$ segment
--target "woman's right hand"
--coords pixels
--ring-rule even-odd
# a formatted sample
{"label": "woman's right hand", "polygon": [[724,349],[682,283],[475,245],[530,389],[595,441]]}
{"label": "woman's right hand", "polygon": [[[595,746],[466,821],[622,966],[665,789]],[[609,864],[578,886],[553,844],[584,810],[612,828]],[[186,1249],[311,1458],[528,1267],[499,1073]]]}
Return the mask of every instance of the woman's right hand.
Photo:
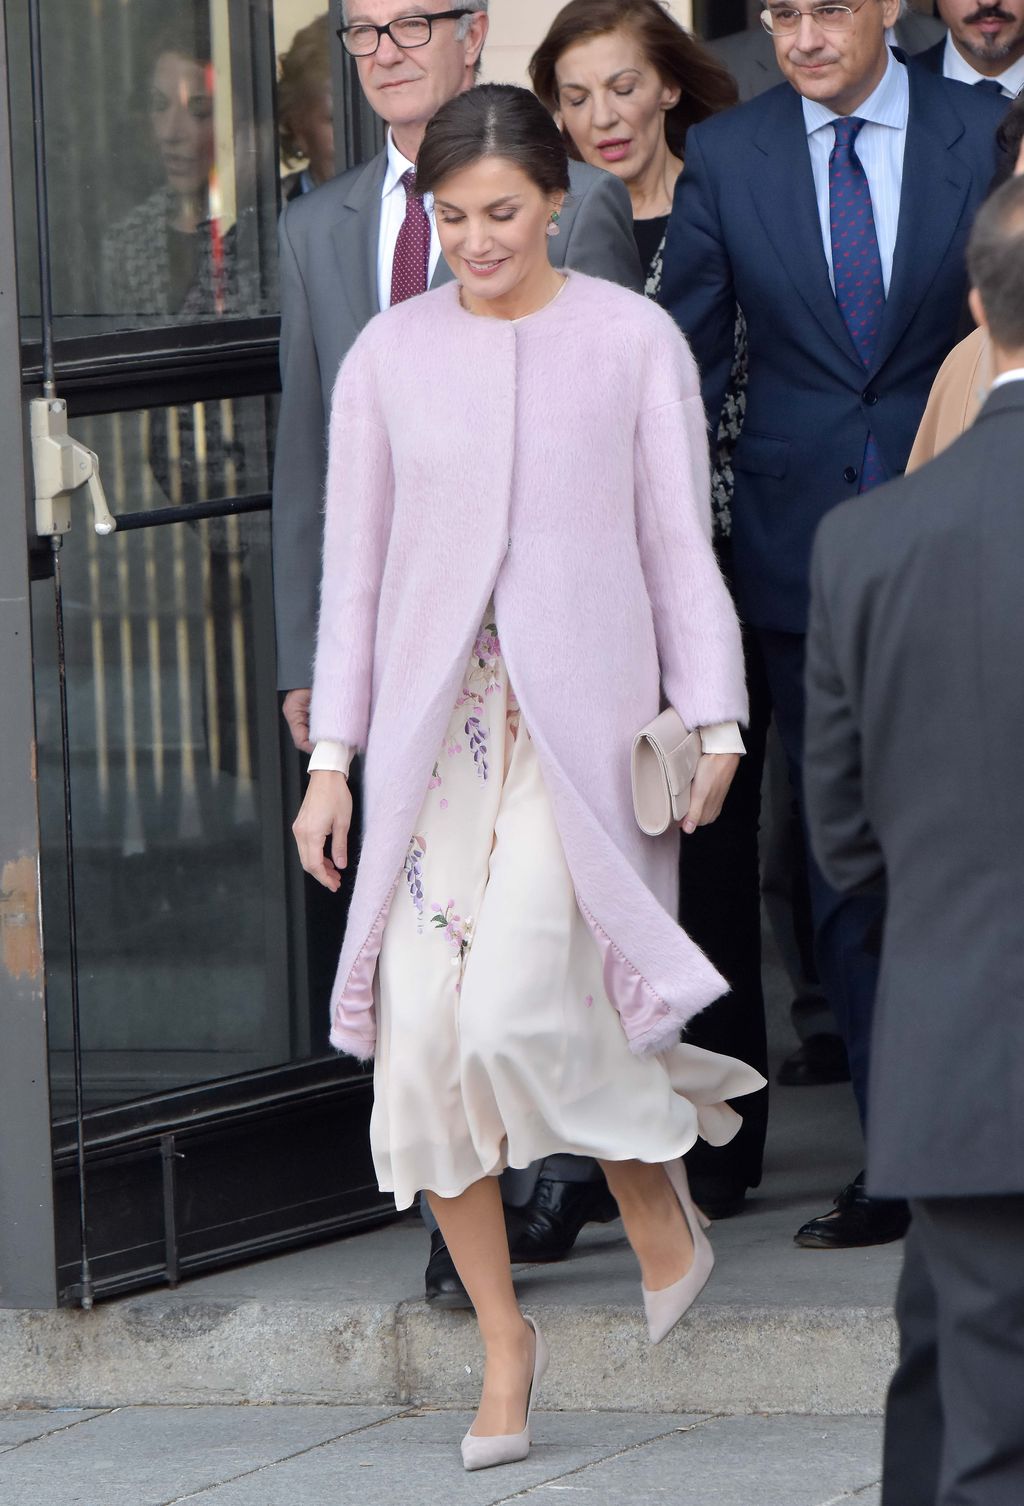
{"label": "woman's right hand", "polygon": [[[339,772],[318,769],[310,774],[307,792],[292,828],[303,869],[331,892],[337,892],[341,884],[340,871],[347,867],[347,841],[352,815],[352,799],[346,775]],[[330,858],[324,851],[330,839]]]}

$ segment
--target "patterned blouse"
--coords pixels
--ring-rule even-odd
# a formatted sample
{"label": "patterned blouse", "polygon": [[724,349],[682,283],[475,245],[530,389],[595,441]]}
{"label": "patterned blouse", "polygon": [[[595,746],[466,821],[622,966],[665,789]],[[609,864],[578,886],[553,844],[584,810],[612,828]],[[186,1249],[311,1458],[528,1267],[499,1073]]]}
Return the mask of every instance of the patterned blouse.
{"label": "patterned blouse", "polygon": [[[716,543],[731,536],[731,504],[734,486],[732,458],[742,427],[746,403],[747,369],[747,344],[745,322],[741,312],[737,311],[734,359],[713,454],[712,487],[713,530]],[[662,283],[664,249],[668,224],[668,215],[654,219],[634,221],[634,232],[642,263],[646,269],[645,295],[657,301]]]}

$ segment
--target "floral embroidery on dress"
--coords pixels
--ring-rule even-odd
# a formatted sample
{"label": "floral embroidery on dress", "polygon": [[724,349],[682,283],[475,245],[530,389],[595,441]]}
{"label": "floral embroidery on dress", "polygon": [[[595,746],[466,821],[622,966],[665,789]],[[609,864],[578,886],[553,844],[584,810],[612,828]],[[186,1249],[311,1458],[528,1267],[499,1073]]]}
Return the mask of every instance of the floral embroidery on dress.
{"label": "floral embroidery on dress", "polygon": [[[466,718],[463,729],[481,783],[486,783],[489,773],[488,732],[481,714],[486,697],[500,690],[501,684],[499,674],[501,651],[496,623],[489,621],[483,625],[475,641],[467,681],[463,687],[456,702],[456,708],[470,706],[474,708]],[[463,751],[463,746],[450,736],[447,745],[448,755],[452,756]]]}
{"label": "floral embroidery on dress", "polygon": [[455,902],[452,898],[445,907],[435,903],[432,907],[434,912],[431,917],[431,921],[438,931],[443,932],[453,950],[452,965],[462,967],[471,945],[473,921],[471,917],[462,918],[454,909]]}
{"label": "floral embroidery on dress", "polygon": [[423,862],[427,846],[426,839],[420,835],[414,835],[411,839],[404,866],[404,870],[411,900],[418,917],[417,930],[422,933],[424,904],[423,875]]}

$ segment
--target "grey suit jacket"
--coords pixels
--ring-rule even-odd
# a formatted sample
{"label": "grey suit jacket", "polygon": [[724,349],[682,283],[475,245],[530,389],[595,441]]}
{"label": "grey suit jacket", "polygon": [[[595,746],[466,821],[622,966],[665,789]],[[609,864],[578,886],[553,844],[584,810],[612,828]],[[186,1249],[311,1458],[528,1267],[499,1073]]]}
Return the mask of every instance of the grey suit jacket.
{"label": "grey suit jacket", "polygon": [[[322,507],[331,396],[339,366],[362,329],[379,310],[377,267],[381,196],[387,160],[385,152],[287,205],[280,221],[281,345],[282,391],[273,483],[273,559],[279,688],[286,690],[311,684],[321,566]],[[561,218],[561,234],[550,242],[551,261],[643,291],[643,277],[633,235],[631,201],[623,184],[610,174],[583,164],[571,164],[571,191]],[[452,277],[442,257],[434,279],[435,285]]]}
{"label": "grey suit jacket", "polygon": [[812,613],[808,641],[805,795],[814,851],[828,881],[846,892],[884,883],[888,903],[873,1033],[868,1133],[868,1187],[874,1195],[919,1197],[1022,1194],[1024,1190],[1024,784],[1020,768],[1024,738],[1024,619],[1024,380],[993,391],[973,428],[926,468],[836,509],[821,524],[814,553]]}
{"label": "grey suit jacket", "polygon": [[[742,103],[782,82],[782,75],[777,65],[773,40],[760,25],[754,29],[708,43],[710,49],[732,74],[738,87]],[[897,24],[895,30],[896,43],[908,55],[917,54],[945,37],[945,24],[934,18],[909,12]]]}

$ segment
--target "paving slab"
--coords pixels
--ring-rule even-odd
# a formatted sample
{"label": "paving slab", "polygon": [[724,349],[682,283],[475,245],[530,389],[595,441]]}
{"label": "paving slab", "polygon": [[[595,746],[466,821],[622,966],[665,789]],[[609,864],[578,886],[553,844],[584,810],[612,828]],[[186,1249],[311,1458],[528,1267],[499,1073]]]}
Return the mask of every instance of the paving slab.
{"label": "paving slab", "polygon": [[372,1409],[283,1406],[274,1409],[210,1406],[191,1408],[121,1408],[81,1421],[78,1425],[47,1432],[0,1453],[0,1501],[3,1506],[159,1506],[360,1430],[372,1427],[394,1414],[384,1409]]}
{"label": "paving slab", "polygon": [[[874,1420],[858,1418],[763,1417],[747,1416],[686,1425],[577,1471],[557,1483],[569,1501],[598,1506],[655,1506],[662,1502],[678,1506],[836,1506],[847,1502],[864,1504],[876,1490],[880,1472],[880,1428]],[[515,1499],[536,1503],[552,1500],[552,1484],[528,1490]]]}
{"label": "paving slab", "polygon": [[98,1410],[66,1407],[42,1411],[35,1409],[0,1412],[0,1452],[45,1435],[56,1433],[103,1414]]}
{"label": "paving slab", "polygon": [[331,1481],[331,1506],[387,1506],[459,1502],[459,1506],[491,1506],[531,1487],[576,1474],[577,1470],[676,1429],[679,1418],[630,1414],[538,1414],[535,1423],[539,1442],[525,1462],[499,1469],[466,1473],[461,1464],[459,1442],[472,1420],[472,1413],[429,1411],[401,1416],[378,1428],[367,1430],[193,1497],[194,1506],[325,1506],[325,1482]]}
{"label": "paving slab", "polygon": [[33,1420],[40,1433],[0,1454],[0,1501],[5,1506],[323,1506],[502,1506],[506,1503],[570,1501],[605,1506],[657,1506],[658,1501],[687,1506],[877,1506],[882,1424],[877,1419],[743,1416],[729,1418],[655,1413],[541,1412],[535,1415],[535,1444],[526,1462],[466,1475],[457,1445],[473,1414],[422,1410],[389,1413],[380,1408],[215,1407],[132,1408],[69,1421],[68,1415],[40,1411]]}

